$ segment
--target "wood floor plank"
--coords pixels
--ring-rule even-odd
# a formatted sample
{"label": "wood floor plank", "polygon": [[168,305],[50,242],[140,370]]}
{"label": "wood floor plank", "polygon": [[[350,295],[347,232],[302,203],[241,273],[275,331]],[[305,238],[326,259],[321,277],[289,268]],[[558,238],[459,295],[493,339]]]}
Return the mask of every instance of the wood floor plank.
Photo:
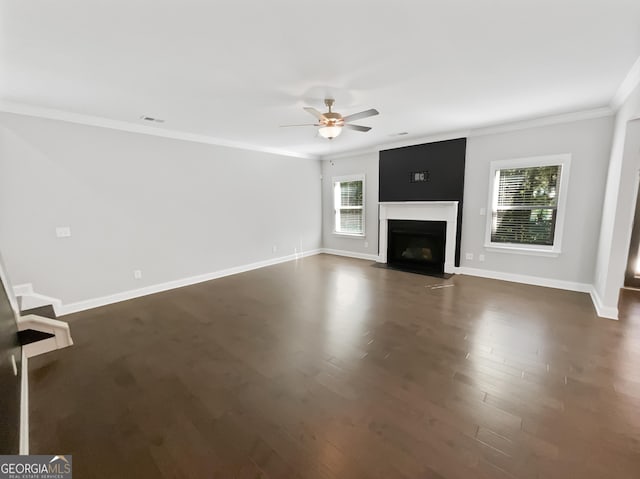
{"label": "wood floor plank", "polygon": [[321,255],[69,315],[75,346],[30,360],[31,453],[72,453],[76,475],[83,478],[346,478],[523,479],[568,477],[638,479],[640,469],[640,295],[624,292],[620,306],[621,320],[616,322],[597,318],[586,294],[457,275],[448,280],[376,268],[364,261]]}

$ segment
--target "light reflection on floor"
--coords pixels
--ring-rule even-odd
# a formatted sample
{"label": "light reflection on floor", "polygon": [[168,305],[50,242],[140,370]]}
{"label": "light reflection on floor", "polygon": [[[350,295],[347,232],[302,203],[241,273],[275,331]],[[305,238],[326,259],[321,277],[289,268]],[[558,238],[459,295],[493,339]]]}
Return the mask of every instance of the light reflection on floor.
{"label": "light reflection on floor", "polygon": [[328,353],[338,357],[349,357],[362,354],[361,346],[367,342],[365,335],[368,329],[367,310],[356,306],[370,303],[370,290],[362,282],[362,278],[356,271],[344,270],[338,270],[331,275],[329,293],[333,300],[326,319],[326,329],[327,333],[325,346]]}

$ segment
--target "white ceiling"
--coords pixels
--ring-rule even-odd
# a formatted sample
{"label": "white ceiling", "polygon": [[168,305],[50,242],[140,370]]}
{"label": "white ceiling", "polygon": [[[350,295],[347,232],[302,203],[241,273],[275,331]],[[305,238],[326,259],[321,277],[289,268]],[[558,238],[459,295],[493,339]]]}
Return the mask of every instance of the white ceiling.
{"label": "white ceiling", "polygon": [[[166,123],[154,127],[209,136],[265,148],[297,152],[302,155],[326,155],[372,147],[399,140],[389,135],[404,131],[416,137],[608,105],[631,66],[640,55],[640,0],[403,0],[387,1],[361,0],[171,0],[0,0],[0,100],[139,124],[143,114],[164,119]],[[313,118],[301,109],[305,104],[321,109],[324,96],[335,97],[337,111],[346,114],[374,107],[382,114],[357,122],[374,128],[368,133],[349,131],[331,142],[316,136],[315,128],[278,128],[281,124],[313,122]]]}

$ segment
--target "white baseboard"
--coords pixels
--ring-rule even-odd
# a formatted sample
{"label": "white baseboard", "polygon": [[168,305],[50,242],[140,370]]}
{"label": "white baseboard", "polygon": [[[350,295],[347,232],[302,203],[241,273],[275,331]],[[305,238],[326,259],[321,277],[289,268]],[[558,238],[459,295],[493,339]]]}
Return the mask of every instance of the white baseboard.
{"label": "white baseboard", "polygon": [[[552,288],[580,292],[585,293],[589,293],[597,313],[599,317],[610,319],[618,319],[618,309],[603,306],[592,285],[587,283],[583,283],[525,275],[473,268],[465,267],[456,267],[453,272],[460,274],[485,278],[519,283]],[[322,253],[368,260],[374,261],[378,261],[378,256],[348,251],[323,248]]]}
{"label": "white baseboard", "polygon": [[508,273],[464,267],[460,267],[455,270],[460,274],[500,280],[560,289],[580,292],[589,293],[596,312],[599,317],[618,320],[618,311],[617,307],[607,307],[603,305],[593,285],[585,283],[572,282],[568,281],[531,276]]}
{"label": "white baseboard", "polygon": [[[53,304],[57,316],[61,316],[156,293],[236,274],[290,261],[322,253],[333,255],[373,261],[378,261],[378,255],[323,248],[240,266],[201,275],[180,279],[114,294],[68,304],[61,304],[59,300],[34,293],[31,284],[19,285],[13,288],[16,294],[31,291],[31,295],[49,299],[49,304]],[[618,308],[604,306],[591,284],[546,278],[465,267],[456,267],[455,273],[479,277],[540,286],[586,293],[590,294],[598,316],[610,319],[618,319]]]}
{"label": "white baseboard", "polygon": [[19,455],[29,455],[29,398],[28,375],[28,359],[23,348],[21,363],[21,403],[20,408]]}
{"label": "white baseboard", "polygon": [[374,254],[370,254],[354,252],[345,250],[340,250],[325,248],[320,250],[321,253],[333,255],[353,258],[374,261],[378,261],[378,255]]}
{"label": "white baseboard", "polygon": [[593,303],[599,317],[601,317],[615,320],[619,320],[619,312],[617,307],[612,307],[603,305],[602,301],[598,293],[593,286],[589,292]]}
{"label": "white baseboard", "polygon": [[588,293],[592,291],[592,284],[574,282],[562,280],[510,273],[465,267],[458,267],[455,272],[460,274],[513,282],[553,288]]}
{"label": "white baseboard", "polygon": [[13,286],[13,289],[15,296],[21,296],[33,294],[34,292],[32,283],[24,283],[26,284],[17,285]]}
{"label": "white baseboard", "polygon": [[156,293],[191,285],[219,278],[249,271],[298,259],[318,254],[322,252],[321,248],[300,253],[262,261],[231,268],[166,282],[105,296],[62,305],[56,312],[57,316],[61,316],[95,308]]}

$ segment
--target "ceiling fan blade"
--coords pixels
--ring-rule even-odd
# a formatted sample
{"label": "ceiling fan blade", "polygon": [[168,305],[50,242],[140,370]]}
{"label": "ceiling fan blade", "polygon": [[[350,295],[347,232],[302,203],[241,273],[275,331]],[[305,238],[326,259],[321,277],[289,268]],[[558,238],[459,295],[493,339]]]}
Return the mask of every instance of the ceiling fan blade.
{"label": "ceiling fan blade", "polygon": [[308,126],[320,126],[320,124],[290,124],[286,125],[280,125],[281,128],[286,127],[291,127]]}
{"label": "ceiling fan blade", "polygon": [[319,120],[321,120],[325,119],[324,115],[319,111],[316,109],[312,107],[304,107],[303,109],[315,117]]}
{"label": "ceiling fan blade", "polygon": [[348,122],[356,120],[373,116],[377,115],[380,113],[375,109],[371,109],[357,113],[352,114],[345,117],[342,119],[346,122]]}
{"label": "ceiling fan blade", "polygon": [[367,132],[371,130],[371,127],[362,126],[358,125],[350,124],[345,124],[344,127],[350,129],[362,132]]}

